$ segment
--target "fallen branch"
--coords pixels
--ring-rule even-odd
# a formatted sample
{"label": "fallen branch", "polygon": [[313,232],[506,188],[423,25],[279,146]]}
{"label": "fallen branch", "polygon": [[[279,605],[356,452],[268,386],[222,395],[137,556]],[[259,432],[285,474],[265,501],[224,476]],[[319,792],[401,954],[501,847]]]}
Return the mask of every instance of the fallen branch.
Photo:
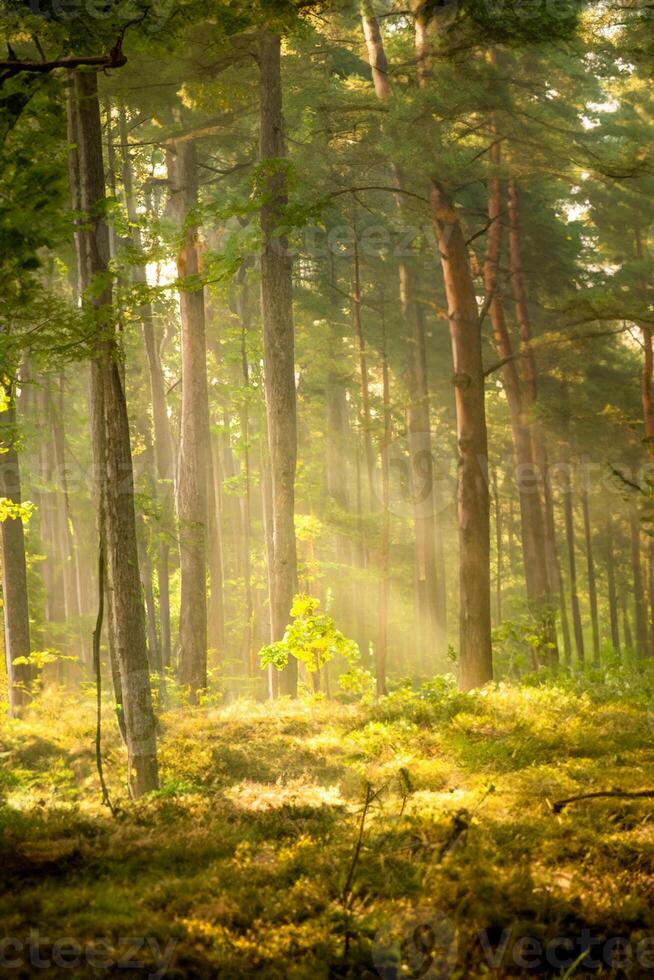
{"label": "fallen branch", "polygon": [[557,814],[570,804],[585,800],[604,798],[637,799],[641,799],[654,798],[654,790],[647,790],[635,792],[629,792],[617,790],[611,791],[601,791],[575,796],[555,802],[551,805],[553,813]]}

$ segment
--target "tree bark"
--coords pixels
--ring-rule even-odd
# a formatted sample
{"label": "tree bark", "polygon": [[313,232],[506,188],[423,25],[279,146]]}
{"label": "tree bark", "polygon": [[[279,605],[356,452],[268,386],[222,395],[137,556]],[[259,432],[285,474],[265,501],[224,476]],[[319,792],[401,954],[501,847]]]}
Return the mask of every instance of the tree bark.
{"label": "tree bark", "polygon": [[[31,670],[29,664],[16,663],[17,659],[28,658],[31,654],[29,608],[24,529],[21,516],[9,517],[0,522],[0,533],[2,549],[2,573],[5,650],[10,714],[17,717],[30,699]],[[4,393],[9,403],[0,417],[0,496],[18,506],[22,504],[19,461],[16,445],[16,415],[13,391],[7,383],[3,382]]]}
{"label": "tree bark", "polygon": [[[258,53],[260,72],[260,156],[267,173],[261,210],[261,222],[263,238],[261,254],[261,301],[263,328],[265,386],[273,507],[272,571],[270,584],[271,641],[281,640],[289,620],[297,578],[296,542],[294,524],[295,477],[297,453],[297,435],[292,296],[292,267],[286,235],[278,234],[287,202],[286,177],[282,162],[286,155],[282,106],[281,43],[279,35],[271,34],[260,38]],[[292,658],[282,677],[282,692],[294,696],[297,691],[297,661]]]}
{"label": "tree bark", "polygon": [[[542,632],[544,643],[539,652],[542,661],[556,662],[556,639],[547,566],[544,522],[539,491],[538,475],[532,452],[532,442],[524,414],[522,387],[506,322],[500,287],[499,272],[503,231],[503,206],[501,180],[495,172],[488,180],[488,208],[489,226],[484,271],[484,281],[496,351],[503,364],[503,383],[509,409],[519,498],[521,523],[521,537],[527,594],[532,611]],[[501,150],[499,142],[490,147],[491,164],[497,168],[501,162]]]}
{"label": "tree bark", "polygon": [[388,630],[390,590],[390,472],[388,450],[391,440],[391,407],[389,374],[386,344],[386,332],[384,327],[382,349],[383,410],[384,416],[383,444],[381,450],[382,518],[380,552],[379,607],[377,654],[376,659],[376,688],[378,697],[386,694],[386,670],[388,654]]}
{"label": "tree bark", "polygon": [[579,665],[583,665],[585,661],[585,650],[577,583],[573,502],[573,488],[570,480],[568,484],[563,491],[563,498],[564,514],[568,555],[570,597],[576,647]]}
{"label": "tree bark", "polygon": [[538,384],[537,366],[531,347],[533,335],[522,262],[519,195],[517,183],[511,176],[508,181],[507,207],[509,232],[510,277],[521,344],[521,358],[524,399],[524,410],[530,416],[528,421],[533,449],[533,457],[539,477],[543,504],[544,532],[544,552],[551,596],[558,592],[565,660],[569,663],[571,658],[571,646],[561,567],[557,549],[553,497],[548,475],[548,456],[543,427],[537,416]]}
{"label": "tree bark", "polygon": [[600,667],[600,638],[596,576],[593,552],[589,503],[587,489],[583,488],[581,494],[582,511],[583,515],[589,597],[593,645],[593,666]]}
{"label": "tree bark", "polygon": [[103,289],[90,294],[90,288],[107,279],[109,254],[108,230],[104,215],[105,193],[101,127],[96,74],[74,72],[74,98],[69,101],[71,144],[75,159],[71,163],[73,206],[78,202],[83,218],[75,232],[82,295],[94,317],[97,327],[96,353],[92,363],[92,404],[103,412],[95,423],[94,431],[104,436],[98,459],[97,475],[100,483],[100,525],[105,537],[108,579],[112,600],[114,642],[122,689],[124,720],[128,753],[129,783],[135,798],[158,787],[155,720],[152,706],[145,631],[145,619],[138,564],[131,450],[126,402],[119,369],[111,285],[103,282]]}
{"label": "tree bark", "polygon": [[430,190],[431,209],[437,235],[446,293],[454,372],[455,402],[457,423],[460,614],[459,684],[462,690],[468,690],[482,685],[492,679],[492,665],[490,613],[490,535],[487,434],[486,426],[480,321],[465,239],[456,209],[441,184],[433,179]]}
{"label": "tree bark", "polygon": [[371,510],[375,510],[374,472],[375,458],[372,437],[369,376],[365,341],[364,337],[361,310],[362,299],[360,273],[360,259],[357,238],[356,225],[353,230],[354,236],[352,275],[352,294],[351,309],[359,371],[360,393],[360,418],[366,462],[369,505]]}
{"label": "tree bark", "polygon": [[182,393],[177,491],[177,509],[179,525],[181,586],[179,680],[188,690],[191,701],[195,703],[207,684],[207,607],[208,457],[210,450],[204,302],[197,238],[199,232],[192,212],[197,205],[197,171],[195,142],[185,139],[170,146],[167,153],[167,163],[173,209],[180,229],[181,238],[177,257],[181,326]]}
{"label": "tree bark", "polygon": [[632,507],[630,511],[630,527],[631,555],[636,632],[636,653],[641,659],[648,655],[648,638],[646,604],[642,572],[639,517],[636,509]]}
{"label": "tree bark", "polygon": [[433,655],[435,651],[444,653],[445,633],[444,583],[438,582],[436,559],[437,531],[435,513],[435,489],[424,325],[422,311],[415,298],[416,285],[413,272],[408,262],[400,260],[400,300],[407,331],[408,352],[407,365],[407,422],[411,473],[410,477],[415,535],[415,568],[416,604],[421,653],[425,668],[433,667]]}
{"label": "tree bark", "polygon": [[496,579],[496,626],[501,625],[502,621],[503,566],[503,527],[501,505],[497,477],[497,472],[494,468],[492,480],[495,521],[496,559],[497,564]]}
{"label": "tree bark", "polygon": [[614,538],[613,519],[609,512],[606,523],[605,536],[605,561],[606,567],[608,600],[612,646],[616,652],[620,650],[619,618],[618,613],[618,604],[615,575],[613,542]]}
{"label": "tree bark", "polygon": [[[140,309],[142,333],[147,361],[152,410],[154,440],[154,455],[157,479],[157,496],[161,509],[159,536],[156,552],[156,567],[159,595],[159,616],[161,635],[161,658],[163,667],[171,666],[170,579],[170,542],[175,537],[174,516],[175,449],[167,408],[165,379],[155,331],[152,307],[146,302]],[[141,250],[141,239],[133,187],[133,177],[130,157],[125,109],[121,108],[119,117],[122,152],[122,173],[126,207],[133,242],[137,250]],[[134,281],[143,285],[147,282],[144,266],[138,263],[132,268]]]}

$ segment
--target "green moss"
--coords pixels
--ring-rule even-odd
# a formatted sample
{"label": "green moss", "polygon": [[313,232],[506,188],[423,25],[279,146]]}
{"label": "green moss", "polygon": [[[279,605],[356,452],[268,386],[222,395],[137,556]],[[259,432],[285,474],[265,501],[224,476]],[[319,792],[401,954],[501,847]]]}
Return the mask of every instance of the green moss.
{"label": "green moss", "polygon": [[[108,716],[103,746],[111,793],[122,809],[115,820],[101,807],[92,751],[92,706],[46,698],[20,722],[0,721],[1,760],[0,859],[3,868],[0,919],[12,935],[27,936],[31,927],[51,936],[75,936],[80,944],[102,936],[141,935],[178,940],[168,977],[375,977],[373,958],[382,932],[417,908],[428,908],[456,930],[456,957],[448,967],[451,977],[535,975],[508,962],[495,973],[487,965],[481,935],[498,941],[503,929],[543,942],[588,928],[594,936],[643,936],[654,931],[654,838],[650,803],[613,800],[580,803],[554,817],[550,801],[601,787],[645,788],[652,776],[647,702],[625,694],[595,697],[557,684],[496,689],[462,697],[446,681],[416,692],[403,688],[369,708],[308,700],[262,705],[245,702],[222,709],[171,711],[161,719],[162,790],[135,805],[124,799],[124,750]],[[344,891],[352,863],[367,781],[375,790],[349,891]]]}

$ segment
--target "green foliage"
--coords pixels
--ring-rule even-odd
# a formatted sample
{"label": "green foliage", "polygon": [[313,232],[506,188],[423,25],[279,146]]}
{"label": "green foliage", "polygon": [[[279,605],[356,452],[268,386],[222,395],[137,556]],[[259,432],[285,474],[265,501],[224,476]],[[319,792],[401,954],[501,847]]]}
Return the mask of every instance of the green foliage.
{"label": "green foliage", "polygon": [[351,668],[356,667],[360,657],[358,645],[336,628],[333,618],[327,614],[318,613],[319,600],[303,594],[297,594],[290,612],[294,620],[287,628],[282,640],[262,648],[259,655],[262,669],[271,664],[278,670],[286,668],[290,656],[295,657],[310,673],[314,673],[338,656],[342,657]]}
{"label": "green foliage", "polygon": [[5,497],[0,497],[0,523],[9,520],[22,520],[24,524],[28,524],[34,512],[34,504],[28,500],[21,503],[17,503]]}

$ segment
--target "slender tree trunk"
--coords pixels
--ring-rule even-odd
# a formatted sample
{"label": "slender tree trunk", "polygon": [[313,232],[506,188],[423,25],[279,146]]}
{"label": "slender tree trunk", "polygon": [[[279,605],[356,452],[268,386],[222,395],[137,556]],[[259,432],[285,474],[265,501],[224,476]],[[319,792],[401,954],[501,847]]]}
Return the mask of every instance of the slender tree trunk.
{"label": "slender tree trunk", "polygon": [[443,598],[439,593],[436,564],[436,550],[437,532],[435,514],[435,487],[433,466],[428,381],[423,317],[421,309],[415,300],[415,282],[409,263],[400,260],[400,296],[403,315],[407,329],[408,353],[407,375],[408,387],[407,423],[411,472],[410,477],[415,535],[415,566],[416,602],[419,633],[422,640],[420,652],[427,672],[433,665],[433,655],[436,650],[444,654],[445,625],[437,613],[442,612]]}
{"label": "slender tree trunk", "polygon": [[609,512],[606,523],[605,536],[605,557],[610,625],[612,646],[616,652],[620,650],[620,642],[618,608],[615,574],[613,541],[614,537],[612,516]]}
{"label": "slender tree trunk", "polygon": [[[350,492],[348,476],[351,465],[351,435],[349,428],[347,393],[342,374],[335,365],[330,371],[327,381],[325,402],[326,412],[326,434],[325,485],[334,513],[335,535],[335,555],[337,574],[334,588],[336,615],[347,633],[352,634],[356,628],[354,611],[356,607],[352,593],[352,569],[355,553],[354,543],[343,519],[350,511]],[[337,347],[338,339],[333,336],[333,349]]]}
{"label": "slender tree trunk", "polygon": [[[68,614],[79,619],[82,615],[81,578],[78,549],[71,512],[66,457],[66,446],[63,420],[65,408],[64,376],[62,372],[58,379],[56,395],[52,400],[52,414],[53,442],[55,463],[62,499],[65,565],[66,603]],[[82,633],[80,633],[80,644],[84,660],[86,649]]]}
{"label": "slender tree trunk", "polygon": [[225,654],[225,624],[223,544],[221,520],[222,509],[221,505],[222,499],[220,491],[220,475],[216,471],[216,455],[213,450],[213,437],[209,434],[210,448],[207,458],[208,532],[209,532],[208,547],[210,590],[208,606],[208,641],[210,646],[217,650],[220,658]]}
{"label": "slender tree trunk", "polygon": [[[30,690],[31,671],[28,663],[15,663],[20,659],[29,657],[31,652],[29,610],[24,531],[22,517],[8,517],[0,523],[0,535],[2,550],[2,574],[5,650],[10,714],[17,716],[30,700]],[[16,445],[16,416],[13,390],[3,381],[4,394],[9,403],[0,416],[0,496],[18,506],[22,504],[19,460]]]}
{"label": "slender tree trunk", "polygon": [[581,493],[581,497],[587,565],[587,570],[593,645],[593,666],[600,667],[600,638],[598,608],[596,574],[593,552],[588,494],[585,487]]}
{"label": "slender tree trunk", "polygon": [[626,649],[637,655],[637,651],[634,645],[634,641],[629,618],[629,612],[626,589],[622,589],[620,598],[623,620],[623,629]]}
{"label": "slender tree trunk", "polygon": [[[551,604],[550,587],[546,559],[545,529],[538,484],[538,475],[532,453],[532,441],[524,416],[522,387],[506,322],[499,280],[499,268],[503,230],[503,209],[501,181],[496,173],[489,180],[489,226],[486,257],[484,265],[484,280],[496,351],[503,364],[503,383],[509,409],[520,507],[523,558],[528,599],[543,635],[544,647],[540,652],[541,659],[556,662],[556,637]],[[491,148],[491,163],[498,168],[501,161],[500,143],[495,143]]]}
{"label": "slender tree trunk", "polygon": [[[485,389],[482,354],[481,327],[466,241],[456,207],[443,183],[436,176],[429,181],[429,200],[443,274],[453,359],[458,455],[459,601],[459,687],[468,690],[482,685],[492,679],[490,548],[490,529],[487,432],[485,410]],[[431,74],[429,18],[422,4],[413,4],[419,86],[425,87]]]}
{"label": "slender tree trunk", "polygon": [[[171,666],[170,579],[170,544],[175,534],[174,506],[175,450],[173,436],[167,409],[165,379],[155,331],[152,307],[147,303],[140,308],[142,332],[147,361],[151,400],[154,436],[154,451],[157,480],[157,495],[161,508],[159,536],[156,552],[156,566],[159,596],[159,615],[161,635],[161,657],[163,666]],[[132,239],[137,250],[141,250],[141,239],[133,187],[133,179],[129,149],[125,109],[121,108],[119,117],[123,167],[122,174],[127,213],[130,223]],[[145,267],[137,263],[133,268],[133,279],[142,286],[146,284]]]}
{"label": "slender tree trunk", "polygon": [[460,615],[459,685],[463,691],[480,686],[493,678],[490,626],[490,535],[487,438],[480,324],[474,287],[465,240],[457,212],[442,186],[436,181],[432,181],[430,197],[444,277],[453,358],[458,452],[459,579]]}
{"label": "slender tree trunk", "polygon": [[376,95],[381,101],[389,98],[392,93],[388,71],[388,62],[386,56],[382,37],[378,21],[374,14],[373,6],[370,0],[364,0],[361,6],[362,26]]}
{"label": "slender tree trunk", "polygon": [[197,171],[195,142],[181,139],[168,149],[167,160],[173,207],[182,235],[177,257],[181,322],[182,393],[177,491],[177,507],[179,526],[181,582],[179,676],[181,684],[188,688],[191,700],[195,703],[207,684],[207,605],[208,461],[210,449],[204,304],[203,289],[199,282],[200,269],[197,226],[191,216],[197,204]]}
{"label": "slender tree trunk", "polygon": [[384,423],[383,442],[381,455],[382,512],[380,555],[379,607],[379,618],[376,666],[376,687],[378,696],[386,695],[386,669],[388,654],[388,632],[390,585],[390,472],[388,453],[391,437],[391,408],[389,374],[386,345],[386,332],[384,326],[382,350],[382,370]]}
{"label": "slender tree trunk", "polygon": [[640,525],[637,511],[631,507],[630,514],[630,527],[631,555],[636,631],[636,654],[643,659],[648,653],[648,638],[646,604],[642,572],[640,536]]}
{"label": "slender tree trunk", "polygon": [[245,391],[240,413],[241,429],[241,436],[243,443],[243,451],[241,472],[244,480],[244,492],[241,498],[243,531],[243,574],[245,607],[242,660],[250,676],[256,676],[255,655],[255,613],[254,606],[251,559],[252,537],[252,505],[251,472],[250,428],[249,411],[250,371],[248,358],[247,337],[249,326],[249,316],[247,298],[247,287],[243,277],[239,297],[238,307],[241,324],[241,365],[242,381]]}
{"label": "slender tree trunk", "polygon": [[[446,587],[444,561],[438,562],[438,556],[442,551],[442,541],[435,517],[436,489],[434,482],[426,350],[422,311],[416,300],[416,281],[409,261],[399,258],[400,297],[403,315],[407,330],[409,407],[408,412],[409,446],[414,509],[416,580],[416,602],[419,630],[423,640],[422,650],[425,666],[429,669],[432,647],[444,653],[446,637]],[[380,28],[369,1],[362,4],[362,25],[376,94],[381,102],[392,96],[387,62]],[[401,168],[392,162],[396,182],[401,192],[404,182]],[[397,195],[398,213],[403,214],[402,193]]]}
{"label": "slender tree trunk", "polygon": [[501,506],[497,477],[497,472],[494,468],[492,480],[495,517],[496,547],[496,560],[497,564],[496,585],[496,625],[501,625],[502,621],[503,556],[503,530]]}
{"label": "slender tree trunk", "polygon": [[[295,475],[297,452],[297,435],[292,296],[292,266],[286,236],[277,234],[287,202],[286,177],[281,161],[286,155],[282,106],[281,44],[279,35],[272,34],[261,37],[258,53],[260,72],[260,158],[272,169],[266,181],[261,216],[263,238],[261,256],[261,298],[264,350],[264,368],[273,507],[273,536],[272,573],[270,577],[271,640],[281,640],[288,622],[297,580],[297,564],[294,520]],[[282,693],[293,695],[297,693],[297,661],[292,658],[282,677]]]}
{"label": "slender tree trunk", "polygon": [[548,475],[549,468],[544,429],[535,412],[538,395],[538,378],[536,361],[531,347],[533,338],[530,314],[522,264],[519,195],[517,184],[514,178],[508,178],[508,206],[510,277],[521,344],[521,354],[522,376],[524,388],[524,410],[531,414],[529,425],[533,449],[533,456],[539,476],[543,505],[544,527],[544,551],[550,590],[558,593],[565,658],[569,664],[571,657],[570,635],[563,589],[563,579],[557,550],[554,514],[554,503]]}
{"label": "slender tree trunk", "polygon": [[[652,395],[652,385],[654,365],[654,355],[652,343],[652,331],[649,325],[640,323],[643,348],[643,362],[641,378],[641,397],[646,445],[650,463],[654,468],[654,405]],[[648,565],[647,590],[652,617],[648,621],[644,595],[641,602],[642,610],[637,610],[637,621],[642,655],[654,656],[654,586],[651,571],[652,546],[651,541],[648,550]],[[635,253],[638,260],[643,261],[643,245],[640,230],[636,228],[635,237]],[[647,297],[646,284],[640,277],[637,283],[637,290],[646,303]],[[641,618],[645,618],[644,643],[642,636]],[[642,588],[636,591],[636,602],[638,602]],[[640,557],[637,564],[640,566]]]}
{"label": "slender tree trunk", "polygon": [[366,348],[363,332],[361,309],[362,299],[360,275],[360,259],[357,238],[357,231],[355,226],[354,231],[353,264],[352,269],[352,301],[351,308],[356,350],[358,359],[361,407],[360,411],[361,427],[365,454],[368,484],[369,504],[371,510],[375,509],[374,475],[375,459],[372,436],[369,377]]}
{"label": "slender tree trunk", "polygon": [[[273,495],[269,461],[265,437],[261,437],[260,446],[261,482],[262,510],[267,572],[268,578],[268,596],[272,595],[272,586],[274,542]],[[269,665],[268,670],[268,688],[270,698],[276,697],[279,693],[279,678],[277,672]]]}
{"label": "slender tree trunk", "polygon": [[575,639],[578,661],[581,666],[585,663],[585,648],[577,585],[573,500],[573,488],[570,481],[563,491],[563,500],[568,558],[570,597]]}
{"label": "slender tree trunk", "polygon": [[136,798],[156,788],[158,783],[155,721],[152,707],[145,632],[145,619],[138,564],[131,452],[127,411],[114,328],[111,285],[103,284],[102,292],[88,293],[99,277],[107,279],[109,252],[108,230],[104,217],[105,192],[101,124],[95,73],[74,71],[71,76],[74,80],[74,97],[69,103],[72,156],[71,167],[73,205],[78,204],[84,218],[77,228],[76,241],[82,293],[97,322],[96,354],[92,363],[92,404],[96,413],[100,407],[103,413],[94,419],[94,434],[105,436],[99,450],[97,474],[100,482],[100,518],[101,538],[106,544],[107,577],[112,598],[113,635],[121,685],[131,791]]}

